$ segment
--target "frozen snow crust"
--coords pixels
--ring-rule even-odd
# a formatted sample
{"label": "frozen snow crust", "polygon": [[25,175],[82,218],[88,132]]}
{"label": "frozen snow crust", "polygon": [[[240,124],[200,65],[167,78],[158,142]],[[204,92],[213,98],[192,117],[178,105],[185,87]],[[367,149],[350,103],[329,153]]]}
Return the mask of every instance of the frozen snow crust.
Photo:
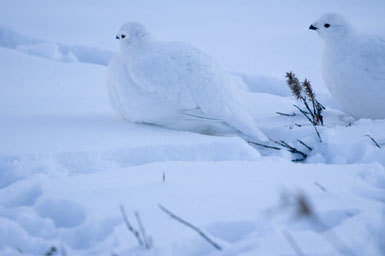
{"label": "frozen snow crust", "polygon": [[[6,26],[0,26],[0,255],[43,255],[55,247],[55,255],[146,255],[169,256],[296,255],[288,239],[288,234],[306,255],[383,255],[385,184],[385,120],[355,120],[339,110],[328,94],[320,94],[321,101],[327,108],[325,112],[325,126],[319,128],[323,143],[319,142],[312,126],[300,115],[293,117],[278,116],[275,112],[291,113],[296,111],[291,105],[297,102],[291,97],[283,80],[272,77],[233,73],[235,77],[245,82],[249,91],[255,92],[255,98],[245,98],[251,105],[257,97],[259,106],[255,110],[255,120],[263,132],[270,137],[284,141],[310,154],[305,164],[292,163],[293,155],[283,150],[277,151],[252,147],[236,136],[210,136],[166,129],[155,126],[129,123],[115,115],[109,106],[105,81],[106,66],[113,55],[112,51],[100,48],[40,39],[24,35]],[[125,225],[119,210],[120,203],[125,206],[130,221],[137,228],[134,212],[140,213],[147,232],[153,238],[154,246],[150,251],[140,247]],[[158,207],[160,203],[208,233],[224,250],[218,251],[195,233],[167,216]],[[314,209],[313,217],[300,217],[294,200],[304,194]],[[298,138],[314,149],[310,152],[299,143]],[[314,216],[322,221],[323,225],[314,225]],[[380,149],[366,134],[378,141]]]}

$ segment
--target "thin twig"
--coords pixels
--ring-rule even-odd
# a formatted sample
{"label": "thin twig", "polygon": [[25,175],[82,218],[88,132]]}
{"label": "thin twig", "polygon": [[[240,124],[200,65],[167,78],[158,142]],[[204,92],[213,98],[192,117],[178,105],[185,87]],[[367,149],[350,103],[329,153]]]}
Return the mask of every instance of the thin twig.
{"label": "thin twig", "polygon": [[302,100],[306,108],[310,114],[312,118],[312,123],[314,124],[315,117],[313,112],[311,110],[307,102],[306,97],[303,97]]}
{"label": "thin twig", "polygon": [[291,117],[296,116],[296,114],[294,113],[289,114],[280,112],[277,112],[275,113],[279,115]]}
{"label": "thin twig", "polygon": [[323,117],[321,113],[321,112],[326,109],[324,106],[315,99],[317,113],[317,117],[321,123],[322,127],[323,125]]}
{"label": "thin twig", "polygon": [[318,137],[320,142],[322,143],[322,139],[318,130],[316,126],[316,125],[313,124],[313,127]]}
{"label": "thin twig", "polygon": [[201,230],[188,222],[177,216],[173,213],[160,204],[158,205],[161,210],[167,214],[172,218],[176,220],[181,223],[197,232],[198,234],[214,247],[218,250],[222,251],[222,247],[220,246],[211,239]]}
{"label": "thin twig", "polygon": [[326,106],[324,106],[319,102],[315,99],[316,102],[319,107],[323,110],[327,109],[324,107]]}
{"label": "thin twig", "polygon": [[127,216],[125,209],[123,205],[120,205],[120,209],[122,214],[122,216],[126,224],[127,228],[136,238],[140,246],[142,246],[144,245],[139,232],[133,228],[133,227],[130,223]]}
{"label": "thin twig", "polygon": [[379,149],[381,149],[381,147],[374,138],[369,135],[364,135],[370,138]]}
{"label": "thin twig", "polygon": [[301,256],[305,256],[305,255],[294,239],[290,234],[288,231],[283,231],[283,234],[293,250],[296,254],[296,255]]}
{"label": "thin twig", "polygon": [[266,148],[277,150],[281,150],[280,148],[272,146],[261,144],[256,142],[248,141],[249,144],[254,144],[252,145],[260,146]]}
{"label": "thin twig", "polygon": [[301,151],[291,146],[284,141],[276,141],[272,139],[269,139],[273,142],[283,147],[287,148],[289,152],[296,154],[298,154],[302,156],[302,158],[298,159],[291,160],[294,162],[303,162],[308,156],[308,155]]}
{"label": "thin twig", "polygon": [[[320,142],[322,142],[322,139],[318,130],[316,126],[312,120],[308,115],[309,113],[303,110],[296,105],[294,104],[293,106],[297,108],[308,120],[313,126],[318,137]],[[322,122],[323,124],[323,121]]]}
{"label": "thin twig", "polygon": [[300,143],[310,151],[312,151],[312,148],[303,142],[302,140],[298,139],[296,140]]}
{"label": "thin twig", "polygon": [[301,108],[294,104],[293,106],[299,110],[308,120],[311,124],[312,122],[312,121],[310,117],[307,115],[311,114],[307,112],[301,109]]}
{"label": "thin twig", "polygon": [[315,180],[314,184],[322,190],[322,191],[327,192],[326,188],[317,182]]}
{"label": "thin twig", "polygon": [[[301,108],[294,104],[293,106],[299,110],[308,120],[313,126],[318,137],[320,142],[322,142],[322,139],[318,130],[316,126],[312,120],[308,115],[309,113],[301,109]],[[323,124],[323,121],[322,122]]]}
{"label": "thin twig", "polygon": [[146,239],[148,238],[146,234],[145,229],[140,216],[139,212],[135,212],[135,215],[140,228],[140,230],[144,243],[146,249],[150,249],[151,247],[151,243]]}

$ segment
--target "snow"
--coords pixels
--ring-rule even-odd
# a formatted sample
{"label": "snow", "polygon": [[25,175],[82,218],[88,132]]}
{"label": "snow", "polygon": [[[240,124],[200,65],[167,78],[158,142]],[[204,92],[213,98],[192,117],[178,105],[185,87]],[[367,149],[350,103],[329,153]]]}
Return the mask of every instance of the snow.
{"label": "snow", "polygon": [[[188,256],[251,255],[296,255],[287,237],[291,237],[305,255],[383,255],[385,184],[385,121],[364,119],[356,121],[343,112],[328,94],[320,78],[320,41],[307,29],[314,18],[331,9],[355,18],[354,24],[369,31],[384,31],[384,4],[380,1],[290,1],[195,2],[166,1],[146,3],[139,1],[69,1],[63,2],[43,0],[33,1],[5,0],[0,11],[0,255],[43,255],[55,247],[55,255],[184,255]],[[169,41],[185,41],[206,52],[247,85],[243,90],[252,91],[254,95],[244,98],[261,130],[271,138],[286,141],[309,155],[305,163],[292,163],[296,156],[283,149],[279,151],[253,147],[237,136],[213,136],[129,123],[115,114],[109,105],[106,84],[106,66],[118,46],[114,40],[118,28],[128,20],[137,20],[149,27],[156,37]],[[291,96],[283,80],[284,72],[291,71],[311,79],[321,103],[325,105],[325,125],[318,127],[323,143],[318,140],[312,125],[291,105],[298,102]],[[120,204],[124,206],[132,226],[138,228],[134,213],[139,211],[148,235],[152,237],[154,246],[149,250],[140,247],[125,225],[119,209]],[[172,219],[159,209],[158,203],[204,231],[224,249],[218,252],[196,233]],[[304,196],[313,208],[314,215],[300,215],[297,199]],[[297,114],[292,117],[278,116],[276,111]],[[298,138],[313,148],[312,152],[299,143]],[[379,144],[379,149],[367,134]]]}

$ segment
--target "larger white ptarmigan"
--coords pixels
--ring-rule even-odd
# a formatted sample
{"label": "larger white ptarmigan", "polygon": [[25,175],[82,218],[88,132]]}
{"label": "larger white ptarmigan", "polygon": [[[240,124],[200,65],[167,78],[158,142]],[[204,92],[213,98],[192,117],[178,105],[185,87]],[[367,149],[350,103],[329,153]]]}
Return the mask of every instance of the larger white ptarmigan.
{"label": "larger white ptarmigan", "polygon": [[340,105],[355,118],[385,119],[385,39],[379,37],[366,35],[358,33],[346,19],[340,15],[333,13],[329,13],[320,17],[320,19],[311,25],[309,29],[315,30],[323,40],[324,44],[323,67],[323,79],[331,94]]}
{"label": "larger white ptarmigan", "polygon": [[153,124],[169,128],[207,133],[227,133],[236,132],[256,140],[265,141],[266,137],[256,125],[249,111],[243,104],[240,90],[233,84],[237,82],[205,54],[187,44],[178,42],[162,42],[154,40],[145,27],[139,23],[129,22],[122,27],[116,37],[120,42],[120,48],[109,64],[107,82],[111,104],[116,111],[126,119],[133,122]]}

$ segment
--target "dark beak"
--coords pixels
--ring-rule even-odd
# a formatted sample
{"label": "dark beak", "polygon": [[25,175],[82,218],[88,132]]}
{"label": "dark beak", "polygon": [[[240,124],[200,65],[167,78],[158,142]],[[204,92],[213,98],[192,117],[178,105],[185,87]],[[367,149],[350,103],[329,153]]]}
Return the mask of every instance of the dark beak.
{"label": "dark beak", "polygon": [[312,30],[317,30],[319,28],[312,25],[310,25],[309,29]]}
{"label": "dark beak", "polygon": [[116,39],[120,39],[120,37],[118,36],[116,36]]}

